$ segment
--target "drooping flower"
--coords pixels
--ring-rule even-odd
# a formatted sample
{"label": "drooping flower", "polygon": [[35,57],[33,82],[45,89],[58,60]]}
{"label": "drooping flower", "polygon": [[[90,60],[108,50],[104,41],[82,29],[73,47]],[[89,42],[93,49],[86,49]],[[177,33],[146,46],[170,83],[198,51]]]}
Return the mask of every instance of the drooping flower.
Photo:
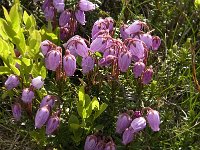
{"label": "drooping flower", "polygon": [[42,9],[44,11],[46,7],[50,7],[51,3],[52,0],[46,0],[43,2]]}
{"label": "drooping flower", "polygon": [[95,4],[94,4],[91,2],[87,0],[80,0],[79,2],[79,6],[80,10],[85,11],[90,11],[95,9]]}
{"label": "drooping flower", "polygon": [[66,51],[66,54],[63,58],[63,67],[65,72],[67,76],[73,76],[76,69],[76,58],[71,54],[70,53],[67,49]]}
{"label": "drooping flower", "polygon": [[124,24],[120,27],[120,33],[122,40],[124,40],[128,38],[129,36],[130,35],[125,32],[125,31],[128,27],[128,25]]}
{"label": "drooping flower", "polygon": [[132,127],[129,127],[128,129],[127,127],[123,134],[123,139],[122,143],[125,145],[126,145],[133,141],[134,135],[134,129],[133,131]]}
{"label": "drooping flower", "polygon": [[56,115],[52,115],[54,116],[51,116],[47,122],[46,127],[46,134],[49,135],[51,134],[59,127],[60,121],[59,117]]}
{"label": "drooping flower", "polygon": [[54,71],[56,71],[56,70],[59,66],[61,62],[61,52],[57,49],[53,49],[47,53],[45,60],[45,64],[47,69]]}
{"label": "drooping flower", "polygon": [[142,22],[138,20],[137,20],[130,25],[130,26],[125,29],[125,32],[130,35],[133,34],[138,33],[139,32],[143,30],[141,29],[145,26],[147,26],[145,22]]}
{"label": "drooping flower", "polygon": [[44,106],[38,109],[38,110],[35,117],[35,127],[40,129],[47,121],[49,117],[50,113],[50,108],[47,104],[46,106]]}
{"label": "drooping flower", "polygon": [[160,119],[159,112],[155,110],[151,110],[153,109],[149,110],[147,116],[147,120],[149,124],[149,125],[153,131],[158,131],[161,129],[159,127],[160,123]]}
{"label": "drooping flower", "polygon": [[90,56],[86,56],[88,57],[84,57],[82,60],[82,69],[84,74],[86,74],[94,68],[94,63],[95,63],[93,58]]}
{"label": "drooping flower", "polygon": [[138,132],[142,130],[146,127],[146,121],[144,117],[137,117],[139,118],[135,118],[131,123],[131,127],[132,127],[134,131],[135,132],[133,133]]}
{"label": "drooping flower", "polygon": [[142,78],[142,83],[145,84],[149,84],[153,76],[153,70],[151,65],[146,71],[145,69],[145,73],[144,71]]}
{"label": "drooping flower", "polygon": [[158,50],[158,48],[159,48],[161,43],[161,39],[157,36],[154,36],[152,42],[152,50]]}
{"label": "drooping flower", "polygon": [[151,35],[147,33],[143,34],[141,34],[139,35],[139,39],[144,42],[149,50],[152,48],[152,39],[153,39]]}
{"label": "drooping flower", "polygon": [[76,19],[81,25],[85,25],[86,21],[85,19],[85,15],[84,11],[80,10],[76,10],[75,15]]}
{"label": "drooping flower", "polygon": [[99,32],[103,31],[104,30],[108,30],[108,34],[109,32],[107,24],[104,19],[101,18],[95,22],[92,28],[92,40],[95,40],[95,37],[97,37]]}
{"label": "drooping flower", "polygon": [[59,24],[62,28],[63,27],[67,24],[69,23],[71,16],[71,14],[69,10],[67,10],[63,11],[60,15],[59,20]]}
{"label": "drooping flower", "polygon": [[133,71],[135,78],[137,78],[141,76],[145,69],[145,64],[141,61],[139,61],[134,64]]}
{"label": "drooping flower", "polygon": [[34,93],[30,88],[25,88],[24,90],[23,88],[22,97],[21,98],[24,103],[31,103],[34,98],[35,98]]}
{"label": "drooping flower", "polygon": [[39,89],[43,86],[44,82],[41,76],[39,76],[33,79],[32,80],[32,86],[37,89]]}
{"label": "drooping flower", "polygon": [[131,121],[132,121],[130,116],[128,114],[124,113],[122,114],[120,114],[117,121],[116,126],[116,132],[120,134],[124,132],[126,128],[128,128],[130,125]]}
{"label": "drooping flower", "polygon": [[49,41],[49,40],[46,40],[42,41],[40,45],[41,51],[42,52],[44,56],[52,49],[52,42]]}
{"label": "drooping flower", "polygon": [[54,96],[50,95],[46,95],[42,100],[40,104],[40,108],[46,105],[49,105],[52,109],[55,103],[55,100],[58,99]]}
{"label": "drooping flower", "polygon": [[97,144],[97,137],[94,135],[91,135],[87,136],[84,147],[84,150],[94,150]]}
{"label": "drooping flower", "polygon": [[5,83],[5,86],[7,90],[10,90],[18,86],[20,82],[19,81],[18,77],[14,75],[11,74],[8,78]]}
{"label": "drooping flower", "polygon": [[128,51],[124,52],[122,52],[119,54],[118,61],[118,65],[120,69],[120,71],[125,72],[127,71],[129,66],[130,66],[132,58],[131,53]]}
{"label": "drooping flower", "polygon": [[57,12],[61,12],[64,11],[64,5],[65,7],[64,0],[53,0],[53,4],[57,11]]}
{"label": "drooping flower", "polygon": [[98,142],[94,150],[104,150],[105,144],[106,143],[102,140],[98,141]]}
{"label": "drooping flower", "polygon": [[21,117],[21,105],[19,103],[15,103],[14,105],[13,103],[12,110],[13,117],[14,117],[16,121],[19,121]]}

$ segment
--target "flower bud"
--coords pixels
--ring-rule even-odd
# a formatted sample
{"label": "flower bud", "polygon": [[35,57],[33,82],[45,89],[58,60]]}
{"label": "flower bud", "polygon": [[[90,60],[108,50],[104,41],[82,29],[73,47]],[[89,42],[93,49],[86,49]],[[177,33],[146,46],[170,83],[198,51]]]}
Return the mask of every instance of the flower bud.
{"label": "flower bud", "polygon": [[139,111],[134,111],[133,116],[134,118],[138,118],[141,117],[141,112]]}
{"label": "flower bud", "polygon": [[13,116],[17,122],[18,121],[19,121],[21,117],[21,105],[19,103],[15,103],[12,107],[12,110]]}
{"label": "flower bud", "polygon": [[86,21],[85,19],[85,15],[84,11],[80,10],[76,10],[75,15],[76,19],[81,25],[85,25]]}
{"label": "flower bud", "polygon": [[151,66],[150,68],[146,70],[143,74],[142,79],[142,83],[145,84],[149,84],[153,76],[153,70]]}
{"label": "flower bud", "polygon": [[90,56],[86,56],[88,57],[84,57],[82,60],[82,69],[84,74],[86,74],[94,68],[94,63],[95,63],[93,58]]}
{"label": "flower bud", "polygon": [[128,129],[127,127],[123,134],[123,139],[122,143],[125,145],[126,145],[133,141],[134,135],[134,129],[133,131],[132,127],[129,127]]}
{"label": "flower bud", "polygon": [[132,127],[134,131],[135,132],[133,133],[138,132],[142,130],[146,127],[146,121],[144,117],[138,117],[140,118],[135,118],[131,123],[131,127]]}
{"label": "flower bud", "polygon": [[105,146],[105,149],[103,150],[116,150],[116,146],[114,142],[112,141],[108,142]]}
{"label": "flower bud", "polygon": [[124,113],[122,114],[120,114],[117,121],[116,126],[116,132],[120,134],[123,132],[124,132],[124,130],[130,126],[131,121],[132,121],[130,116],[128,114]]}
{"label": "flower bud", "polygon": [[161,43],[161,39],[157,36],[154,36],[152,42],[152,50],[158,50],[159,47]]}
{"label": "flower bud", "polygon": [[50,108],[47,104],[46,106],[44,106],[38,109],[38,110],[35,117],[35,127],[40,129],[47,121],[48,117],[49,119],[50,112]]}
{"label": "flower bud", "polygon": [[69,23],[71,15],[70,11],[66,10],[62,12],[59,18],[59,24],[62,28],[63,27],[67,24]]}
{"label": "flower bud", "polygon": [[97,137],[94,135],[91,135],[87,136],[84,147],[84,150],[94,150],[97,144]]}
{"label": "flower bud", "polygon": [[68,50],[66,50],[66,54],[63,59],[63,67],[65,72],[67,76],[73,76],[76,69],[76,59],[73,55],[72,56]]}
{"label": "flower bud", "polygon": [[46,68],[53,71],[57,71],[55,70],[59,67],[61,60],[61,56],[62,58],[61,53],[59,50],[54,50],[56,49],[49,51],[46,56],[45,61]]}
{"label": "flower bud", "polygon": [[125,72],[127,71],[129,66],[130,66],[131,62],[132,59],[131,54],[128,50],[127,52],[122,52],[119,54],[118,61],[118,65],[120,69],[120,71]]}
{"label": "flower bud", "polygon": [[90,11],[95,9],[95,5],[91,2],[87,0],[80,0],[79,2],[79,6],[80,10],[85,11]]}
{"label": "flower bud", "polygon": [[56,97],[51,95],[46,95],[42,100],[40,104],[40,108],[46,105],[49,105],[52,109],[55,103]]}
{"label": "flower bud", "polygon": [[50,45],[53,43],[48,40],[45,40],[41,42],[40,47],[42,52],[44,56],[51,50],[52,46]]}
{"label": "flower bud", "polygon": [[24,103],[31,103],[34,98],[35,98],[34,93],[33,91],[28,88],[24,88],[26,89],[23,89],[22,96],[21,98]]}
{"label": "flower bud", "polygon": [[103,55],[104,59],[105,58],[109,55],[117,56],[117,51],[115,49],[111,48],[107,49],[106,49]]}
{"label": "flower bud", "polygon": [[145,65],[142,61],[138,61],[140,62],[137,62],[134,64],[133,71],[135,78],[137,78],[141,76],[144,71],[145,67]]}
{"label": "flower bud", "polygon": [[43,86],[44,82],[41,76],[39,76],[33,79],[32,80],[32,86],[37,89],[39,89]]}
{"label": "flower bud", "polygon": [[56,115],[52,116],[51,116],[48,121],[46,127],[46,134],[49,135],[53,133],[58,127],[60,123],[60,120],[58,116]]}
{"label": "flower bud", "polygon": [[108,55],[108,56],[105,57],[107,58],[103,58],[98,61],[98,64],[103,67],[104,66],[109,66],[113,61],[114,63],[114,61],[117,57],[112,55]]}
{"label": "flower bud", "polygon": [[44,11],[44,16],[45,14],[46,21],[53,21],[55,13],[55,11],[54,7],[49,6],[51,7],[46,7]]}
{"label": "flower bud", "polygon": [[18,86],[20,82],[19,81],[18,77],[14,75],[11,74],[8,78],[5,83],[5,86],[7,90],[10,90]]}
{"label": "flower bud", "polygon": [[150,126],[153,131],[158,131],[161,129],[159,127],[160,123],[160,119],[159,112],[155,110],[151,110],[153,109],[149,110],[147,116],[147,120]]}
{"label": "flower bud", "polygon": [[57,10],[57,12],[61,12],[64,11],[65,3],[64,5],[64,0],[53,0],[53,4],[54,6]]}

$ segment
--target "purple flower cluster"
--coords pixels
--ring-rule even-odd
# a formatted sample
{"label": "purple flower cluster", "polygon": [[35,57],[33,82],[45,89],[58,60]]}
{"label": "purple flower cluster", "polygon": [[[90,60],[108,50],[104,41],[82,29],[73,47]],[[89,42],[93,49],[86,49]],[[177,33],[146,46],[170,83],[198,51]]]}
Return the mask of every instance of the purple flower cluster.
{"label": "purple flower cluster", "polygon": [[109,137],[108,141],[104,136],[102,139],[102,136],[94,135],[90,135],[88,136],[87,136],[84,147],[84,150],[116,150],[116,146],[111,137]]}
{"label": "purple flower cluster", "polygon": [[123,141],[121,142],[125,145],[126,145],[133,141],[134,138],[136,134],[137,133],[142,130],[146,127],[146,120],[147,119],[149,125],[153,131],[158,131],[160,130],[159,125],[160,125],[160,121],[159,112],[155,110],[151,109],[148,109],[147,115],[146,115],[146,119],[142,116],[140,112],[141,111],[135,111],[132,118],[129,114],[125,113],[119,115],[116,125],[116,132],[120,134],[124,134],[122,135]]}
{"label": "purple flower cluster", "polygon": [[74,11],[70,9],[65,9],[65,4],[64,0],[45,0],[42,6],[42,11],[43,9],[46,20],[52,22],[56,22],[56,18],[57,12],[59,15],[59,21],[60,33],[60,38],[63,40],[65,40],[74,35],[74,33],[76,30],[77,26],[77,22],[78,22],[82,25],[85,25],[86,21],[85,16],[85,12],[94,10],[95,8],[95,4],[87,0],[80,0],[76,7],[76,8]]}
{"label": "purple flower cluster", "polygon": [[40,129],[42,126],[46,124],[46,134],[49,135],[54,133],[59,126],[60,122],[60,118],[59,117],[61,112],[60,110],[56,112],[51,115],[51,110],[53,109],[55,102],[58,99],[54,96],[48,95],[46,96],[45,96],[42,100],[40,104],[40,107],[37,112],[35,118],[35,127]]}

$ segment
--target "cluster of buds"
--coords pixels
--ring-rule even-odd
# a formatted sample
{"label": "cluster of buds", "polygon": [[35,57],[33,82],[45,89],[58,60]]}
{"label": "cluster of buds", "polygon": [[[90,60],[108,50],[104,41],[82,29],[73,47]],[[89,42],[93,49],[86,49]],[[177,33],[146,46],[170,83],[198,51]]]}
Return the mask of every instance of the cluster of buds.
{"label": "cluster of buds", "polygon": [[75,10],[67,9],[65,9],[65,4],[64,0],[45,0],[42,6],[42,11],[43,9],[46,20],[51,22],[54,24],[56,24],[56,15],[59,14],[59,21],[58,19],[60,30],[60,38],[63,40],[67,39],[72,36],[73,36],[75,31],[76,31],[77,26],[77,22],[78,22],[82,25],[85,25],[86,21],[85,16],[85,12],[94,10],[95,8],[95,4],[87,0],[80,0],[77,5],[76,4]]}
{"label": "cluster of buds", "polygon": [[137,133],[142,130],[146,127],[146,120],[147,118],[147,121],[151,129],[155,132],[160,130],[159,125],[160,125],[160,121],[159,112],[148,107],[147,112],[146,119],[143,117],[140,111],[137,111],[133,112],[132,116],[131,116],[127,113],[120,114],[117,121],[116,126],[116,132],[120,134],[122,134],[122,138],[123,138],[122,142],[125,146],[126,145],[132,142]]}
{"label": "cluster of buds", "polygon": [[59,110],[53,113],[51,113],[52,110],[55,104],[55,102],[57,99],[55,96],[47,95],[42,100],[40,104],[40,107],[37,112],[35,118],[35,127],[40,129],[43,125],[46,125],[46,134],[49,135],[55,132],[59,126],[60,122],[60,118],[59,118],[61,111]]}
{"label": "cluster of buds", "polygon": [[88,136],[87,136],[84,147],[84,150],[116,150],[116,146],[111,137],[106,138],[99,135],[90,135]]}

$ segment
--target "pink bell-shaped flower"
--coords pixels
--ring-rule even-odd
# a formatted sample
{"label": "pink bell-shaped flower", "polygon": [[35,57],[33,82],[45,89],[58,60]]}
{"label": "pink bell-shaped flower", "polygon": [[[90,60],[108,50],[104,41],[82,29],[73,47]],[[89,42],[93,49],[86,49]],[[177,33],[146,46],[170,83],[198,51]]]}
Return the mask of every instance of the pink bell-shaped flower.
{"label": "pink bell-shaped flower", "polygon": [[60,51],[56,49],[55,51],[55,49],[50,51],[49,51],[46,56],[45,61],[46,68],[53,71],[57,71],[56,70],[59,66],[61,62],[61,59],[62,55]]}
{"label": "pink bell-shaped flower", "polygon": [[14,103],[16,104],[13,104],[12,108],[12,112],[13,116],[16,121],[19,121],[21,117],[21,105],[18,103]]}
{"label": "pink bell-shaped flower", "polygon": [[131,127],[132,127],[134,131],[135,132],[133,133],[138,132],[142,130],[146,127],[146,121],[144,117],[138,117],[140,118],[135,118],[131,123]]}
{"label": "pink bell-shaped flower", "polygon": [[38,110],[35,117],[35,127],[40,129],[47,121],[49,117],[50,113],[50,108],[47,104],[46,106],[44,106],[38,109]]}
{"label": "pink bell-shaped flower", "polygon": [[94,150],[97,144],[97,137],[94,135],[91,135],[87,136],[84,147],[84,150]]}
{"label": "pink bell-shaped flower", "polygon": [[34,93],[30,88],[25,88],[24,90],[23,88],[22,97],[21,98],[24,103],[31,103],[34,98],[35,98]]}
{"label": "pink bell-shaped flower", "polygon": [[49,105],[52,109],[55,104],[55,102],[57,98],[54,96],[50,95],[46,95],[42,100],[40,104],[40,108],[46,105]]}
{"label": "pink bell-shaped flower", "polygon": [[125,130],[125,129],[129,127],[132,120],[130,116],[128,114],[124,113],[122,114],[120,114],[117,121],[116,126],[116,132],[120,134],[122,134]]}
{"label": "pink bell-shaped flower", "polygon": [[10,90],[18,86],[20,82],[19,81],[18,77],[14,75],[11,74],[7,79],[5,83],[5,86],[7,90]]}
{"label": "pink bell-shaped flower", "polygon": [[139,35],[139,39],[145,43],[148,49],[151,49],[152,47],[152,39],[153,39],[151,35],[147,33],[143,34],[141,34]]}
{"label": "pink bell-shaped flower", "polygon": [[147,116],[147,120],[149,124],[149,125],[153,131],[158,131],[161,129],[159,127],[160,123],[160,119],[159,112],[155,110],[150,109],[148,112]]}
{"label": "pink bell-shaped flower", "polygon": [[82,69],[84,74],[86,74],[94,68],[94,63],[95,63],[93,58],[90,56],[86,56],[88,57],[84,57],[82,60]]}
{"label": "pink bell-shaped flower", "polygon": [[57,114],[53,114],[55,115],[51,116],[47,122],[46,127],[46,134],[49,135],[53,133],[59,126],[60,122],[60,120]]}
{"label": "pink bell-shaped flower", "polygon": [[146,71],[145,69],[145,73],[144,71],[142,78],[142,83],[145,84],[149,84],[152,79],[153,75],[153,70],[151,65]]}
{"label": "pink bell-shaped flower", "polygon": [[144,42],[138,39],[134,38],[135,39],[127,39],[128,42],[127,47],[130,52],[131,52],[133,60],[135,61],[139,61],[141,59],[142,61],[145,57],[146,50],[147,48]]}
{"label": "pink bell-shaped flower", "polygon": [[[94,36],[98,34],[99,32],[103,30],[107,30],[108,29],[107,24],[104,19],[101,18],[95,22],[92,28],[92,40],[96,39],[95,38]],[[108,31],[109,33],[109,30]]]}
{"label": "pink bell-shaped flower", "polygon": [[41,76],[39,76],[33,79],[32,80],[32,86],[37,89],[39,89],[43,86],[44,82]]}
{"label": "pink bell-shaped flower", "polygon": [[119,54],[118,61],[118,65],[120,69],[120,71],[125,72],[127,71],[129,66],[130,66],[132,58],[131,55],[132,54],[128,51],[124,52],[122,52]]}
{"label": "pink bell-shaped flower", "polygon": [[42,52],[44,56],[52,49],[52,42],[49,41],[49,40],[46,40],[42,41],[40,45],[41,51]]}
{"label": "pink bell-shaped flower", "polygon": [[53,4],[57,11],[57,12],[61,12],[64,11],[65,3],[64,5],[64,0],[53,0]]}
{"label": "pink bell-shaped flower", "polygon": [[76,69],[76,58],[72,55],[70,53],[67,49],[66,52],[66,53],[64,57],[63,58],[63,67],[65,72],[67,76],[73,76]]}
{"label": "pink bell-shaped flower", "polygon": [[80,10],[85,11],[90,11],[95,9],[95,4],[94,4],[91,2],[87,0],[80,0],[79,2],[79,6]]}
{"label": "pink bell-shaped flower", "polygon": [[85,15],[84,11],[80,10],[76,10],[75,15],[76,19],[81,25],[85,25],[86,21],[85,19]]}
{"label": "pink bell-shaped flower", "polygon": [[70,20],[71,16],[71,15],[70,11],[66,10],[64,11],[60,14],[59,21],[59,25],[62,27],[66,26],[66,24],[68,24]]}
{"label": "pink bell-shaped flower", "polygon": [[120,33],[122,40],[124,40],[128,38],[129,36],[130,35],[125,32],[125,31],[128,27],[128,25],[124,24],[120,27]]}
{"label": "pink bell-shaped flower", "polygon": [[154,36],[152,42],[152,50],[158,50],[158,48],[159,48],[161,43],[161,39],[157,36]]}
{"label": "pink bell-shaped flower", "polygon": [[125,32],[130,35],[130,34],[134,34],[139,32],[142,31],[142,28],[147,25],[146,24],[145,22],[142,22],[138,20],[137,20],[130,25],[130,26],[125,29]]}
{"label": "pink bell-shaped flower", "polygon": [[145,69],[145,65],[142,61],[138,61],[140,62],[137,62],[134,64],[133,71],[135,78],[137,78],[141,76]]}
{"label": "pink bell-shaped flower", "polygon": [[109,39],[111,39],[111,37],[109,35],[105,34],[101,35],[97,36],[98,37],[94,40],[92,42],[90,46],[90,50],[93,52],[104,52],[106,48],[109,43]]}
{"label": "pink bell-shaped flower", "polygon": [[133,131],[132,127],[129,127],[128,129],[127,127],[123,134],[123,139],[122,143],[125,145],[126,145],[133,141],[134,135],[134,129]]}

